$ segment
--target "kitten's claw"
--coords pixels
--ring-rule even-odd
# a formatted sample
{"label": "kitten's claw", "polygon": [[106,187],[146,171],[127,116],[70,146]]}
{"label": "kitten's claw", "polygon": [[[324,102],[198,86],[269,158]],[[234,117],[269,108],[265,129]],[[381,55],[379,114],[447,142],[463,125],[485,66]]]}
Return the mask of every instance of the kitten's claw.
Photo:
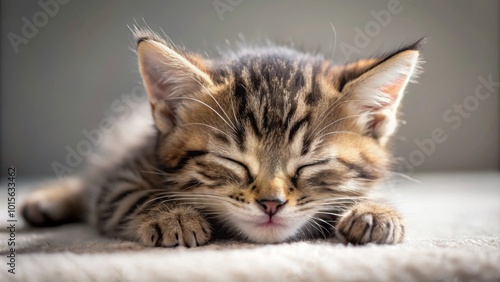
{"label": "kitten's claw", "polygon": [[181,206],[166,210],[159,211],[152,216],[145,217],[139,230],[140,239],[146,246],[167,247],[171,247],[184,246],[189,248],[206,244],[211,239],[211,232],[209,224],[195,208]]}
{"label": "kitten's claw", "polygon": [[368,202],[363,202],[354,206],[348,211],[342,215],[336,226],[336,236],[342,241],[346,243],[359,244],[375,243],[382,244],[393,244],[402,242],[404,237],[404,226],[400,215],[390,207],[378,203]]}

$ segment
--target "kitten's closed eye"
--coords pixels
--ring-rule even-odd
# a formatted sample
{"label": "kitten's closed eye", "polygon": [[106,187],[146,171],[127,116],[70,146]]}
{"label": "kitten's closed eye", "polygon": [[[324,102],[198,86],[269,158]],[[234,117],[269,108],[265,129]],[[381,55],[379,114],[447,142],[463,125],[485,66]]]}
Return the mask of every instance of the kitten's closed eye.
{"label": "kitten's closed eye", "polygon": [[309,167],[322,165],[325,164],[326,164],[331,160],[327,159],[323,159],[325,160],[321,160],[306,164],[300,166],[296,169],[295,173],[292,177],[291,180],[294,185],[297,186],[299,177],[300,177],[303,170]]}
{"label": "kitten's closed eye", "polygon": [[252,183],[254,178],[253,177],[251,172],[247,165],[246,165],[243,163],[232,158],[216,154],[214,155],[219,158],[230,162],[237,165],[245,171],[246,179],[247,184],[248,184]]}

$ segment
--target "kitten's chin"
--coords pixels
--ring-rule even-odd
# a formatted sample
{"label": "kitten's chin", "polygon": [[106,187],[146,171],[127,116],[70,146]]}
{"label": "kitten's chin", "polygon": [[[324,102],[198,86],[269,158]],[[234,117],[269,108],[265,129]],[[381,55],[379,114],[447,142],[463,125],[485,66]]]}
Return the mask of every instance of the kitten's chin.
{"label": "kitten's chin", "polygon": [[235,226],[240,232],[243,235],[249,240],[256,243],[278,243],[283,242],[296,236],[299,231],[298,230],[306,223],[296,219],[292,221],[281,219],[279,219],[272,223],[264,223],[257,221],[242,221],[234,222]]}

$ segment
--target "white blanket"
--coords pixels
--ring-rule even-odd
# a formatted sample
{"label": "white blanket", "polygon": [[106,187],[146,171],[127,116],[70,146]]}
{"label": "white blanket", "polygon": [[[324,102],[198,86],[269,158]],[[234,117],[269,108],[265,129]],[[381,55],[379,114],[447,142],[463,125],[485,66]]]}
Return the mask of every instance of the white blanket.
{"label": "white blanket", "polygon": [[[8,229],[2,226],[0,251],[2,259],[0,271],[0,281],[240,281],[472,281],[500,281],[500,172],[486,173],[418,175],[419,183],[406,181],[388,185],[385,190],[407,218],[407,238],[404,244],[392,246],[345,246],[332,241],[298,242],[289,244],[261,245],[227,242],[191,249],[182,248],[172,249],[144,248],[135,243],[103,238],[90,228],[79,223],[50,229],[35,229],[23,228],[21,220],[17,224],[16,237],[15,274],[8,273],[9,248],[7,244],[10,234]],[[1,225],[7,225],[6,201],[2,201]],[[19,201],[30,185],[18,184]]]}

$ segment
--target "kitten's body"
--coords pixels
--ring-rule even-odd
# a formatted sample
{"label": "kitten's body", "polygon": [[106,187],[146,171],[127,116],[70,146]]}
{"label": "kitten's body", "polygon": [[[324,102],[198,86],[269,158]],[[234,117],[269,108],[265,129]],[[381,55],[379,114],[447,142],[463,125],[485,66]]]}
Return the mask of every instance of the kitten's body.
{"label": "kitten's body", "polygon": [[379,59],[364,60],[353,64],[337,66],[322,58],[279,47],[246,50],[215,61],[209,61],[198,56],[179,52],[150,32],[137,31],[140,68],[151,106],[138,110],[105,142],[101,153],[91,158],[89,168],[80,175],[36,192],[27,200],[22,213],[31,224],[42,225],[78,219],[84,215],[104,234],[141,242],[151,246],[196,246],[207,243],[221,228],[253,242],[270,243],[335,234],[343,241],[355,243],[397,243],[403,239],[404,229],[400,215],[385,204],[370,201],[367,196],[375,183],[382,179],[390,164],[390,156],[384,147],[396,127],[396,114],[404,89],[417,65],[419,44],[412,45]]}

